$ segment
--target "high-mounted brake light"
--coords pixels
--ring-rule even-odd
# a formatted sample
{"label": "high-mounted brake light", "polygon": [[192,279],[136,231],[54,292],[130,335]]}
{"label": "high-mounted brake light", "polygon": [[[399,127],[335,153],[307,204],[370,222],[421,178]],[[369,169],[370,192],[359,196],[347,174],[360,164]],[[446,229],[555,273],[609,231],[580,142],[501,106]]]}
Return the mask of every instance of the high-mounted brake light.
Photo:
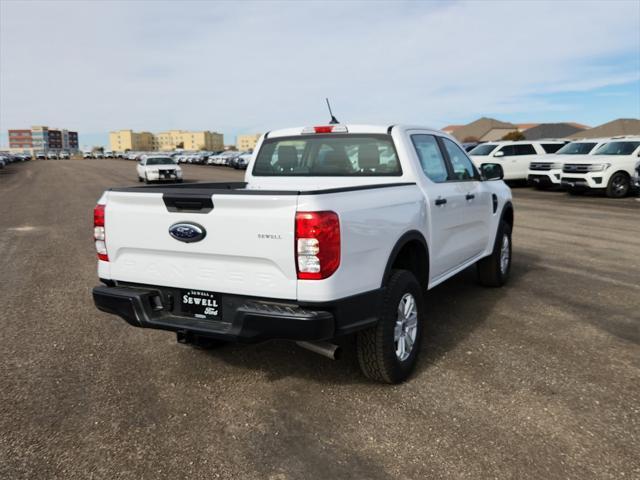
{"label": "high-mounted brake light", "polygon": [[106,247],[105,238],[105,205],[99,203],[94,209],[94,237],[97,254],[99,260],[108,262],[109,260]]}
{"label": "high-mounted brake light", "polygon": [[318,134],[327,133],[347,133],[348,131],[347,126],[338,124],[336,125],[329,125],[309,127],[305,127],[302,132],[304,134],[310,134],[314,133]]}
{"label": "high-mounted brake light", "polygon": [[295,240],[296,256],[297,278],[307,280],[315,280],[328,278],[337,270],[340,264],[340,227],[338,215],[331,211],[321,211],[317,212],[297,212],[295,220]]}

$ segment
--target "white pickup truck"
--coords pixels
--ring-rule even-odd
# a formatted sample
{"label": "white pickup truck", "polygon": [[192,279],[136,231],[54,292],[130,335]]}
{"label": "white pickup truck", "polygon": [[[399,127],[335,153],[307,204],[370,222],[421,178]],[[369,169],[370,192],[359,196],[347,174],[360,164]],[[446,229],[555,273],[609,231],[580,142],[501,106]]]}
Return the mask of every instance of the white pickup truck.
{"label": "white pickup truck", "polygon": [[511,234],[514,217],[510,189],[503,183],[501,166],[487,163],[479,172],[455,139],[437,130],[408,126],[367,126],[336,124],[272,131],[261,138],[245,175],[245,182],[114,188],[103,193],[94,212],[94,235],[98,258],[98,274],[103,285],[93,288],[94,303],[101,311],[117,314],[133,326],[175,331],[180,342],[207,345],[231,341],[252,342],[286,338],[332,358],[339,352],[335,340],[355,333],[359,362],[366,377],[391,384],[405,379],[414,367],[429,313],[423,297],[426,291],[476,263],[480,284],[499,287],[508,279],[511,262]]}

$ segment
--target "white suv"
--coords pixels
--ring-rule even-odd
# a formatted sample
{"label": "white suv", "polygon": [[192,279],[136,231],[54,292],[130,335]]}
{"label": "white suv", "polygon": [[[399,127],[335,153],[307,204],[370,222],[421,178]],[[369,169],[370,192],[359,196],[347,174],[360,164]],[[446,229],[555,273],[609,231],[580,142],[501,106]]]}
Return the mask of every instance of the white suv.
{"label": "white suv", "polygon": [[566,142],[555,140],[547,141],[512,141],[490,142],[479,145],[468,153],[478,169],[482,164],[491,163],[496,163],[502,166],[505,180],[526,180],[528,175],[530,162],[539,156],[554,153],[560,149]]}
{"label": "white suv", "polygon": [[577,193],[588,190],[604,190],[609,197],[616,198],[625,197],[630,191],[632,187],[631,179],[635,174],[635,168],[640,155],[640,136],[638,137],[628,137],[613,139],[605,144],[592,154],[578,157],[570,163],[564,162],[561,179],[561,184],[568,189],[570,193]]}
{"label": "white suv", "polygon": [[582,140],[569,143],[565,145],[553,155],[543,155],[530,162],[528,176],[528,183],[537,188],[560,187],[563,164],[566,162],[570,162],[574,155],[587,155],[595,153],[607,140],[591,139],[593,140]]}

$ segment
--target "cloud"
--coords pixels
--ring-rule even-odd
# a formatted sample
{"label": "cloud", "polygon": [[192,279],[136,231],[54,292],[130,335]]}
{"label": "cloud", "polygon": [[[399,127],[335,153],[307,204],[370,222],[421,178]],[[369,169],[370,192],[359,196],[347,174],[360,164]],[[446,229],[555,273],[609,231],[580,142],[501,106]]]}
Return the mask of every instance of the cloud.
{"label": "cloud", "polygon": [[[94,132],[123,128],[158,130],[173,128],[209,129],[227,132],[254,131],[315,122],[327,118],[323,97],[330,96],[339,119],[356,122],[402,122],[440,126],[447,122],[469,121],[482,114],[528,114],[537,118],[562,110],[571,120],[572,103],[558,102],[554,95],[565,92],[583,92],[586,103],[591,90],[617,84],[640,83],[640,3],[631,1],[587,2],[313,2],[248,2],[226,3],[188,2],[3,2],[0,6],[0,129],[43,123]],[[603,121],[618,115],[614,112],[601,112]]]}

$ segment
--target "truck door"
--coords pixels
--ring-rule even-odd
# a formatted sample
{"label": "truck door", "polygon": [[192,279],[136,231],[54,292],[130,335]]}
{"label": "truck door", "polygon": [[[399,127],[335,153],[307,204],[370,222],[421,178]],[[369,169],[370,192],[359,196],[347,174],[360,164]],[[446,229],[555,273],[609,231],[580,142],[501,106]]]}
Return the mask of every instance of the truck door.
{"label": "truck door", "polygon": [[418,133],[410,135],[423,172],[426,178],[423,184],[423,191],[428,205],[425,229],[428,238],[430,258],[430,280],[434,280],[459,266],[469,257],[464,246],[467,227],[470,218],[467,214],[467,201],[462,194],[461,185],[457,182],[451,181],[450,169],[447,164],[443,151],[440,147],[436,136],[429,134]]}
{"label": "truck door", "polygon": [[445,137],[440,137],[441,145],[449,165],[450,175],[449,183],[455,186],[451,194],[456,200],[455,204],[463,207],[455,214],[461,216],[460,227],[465,234],[459,237],[458,246],[460,253],[461,264],[481,254],[486,248],[490,235],[490,217],[492,210],[492,203],[491,194],[482,187],[480,175],[467,155],[456,143]]}

